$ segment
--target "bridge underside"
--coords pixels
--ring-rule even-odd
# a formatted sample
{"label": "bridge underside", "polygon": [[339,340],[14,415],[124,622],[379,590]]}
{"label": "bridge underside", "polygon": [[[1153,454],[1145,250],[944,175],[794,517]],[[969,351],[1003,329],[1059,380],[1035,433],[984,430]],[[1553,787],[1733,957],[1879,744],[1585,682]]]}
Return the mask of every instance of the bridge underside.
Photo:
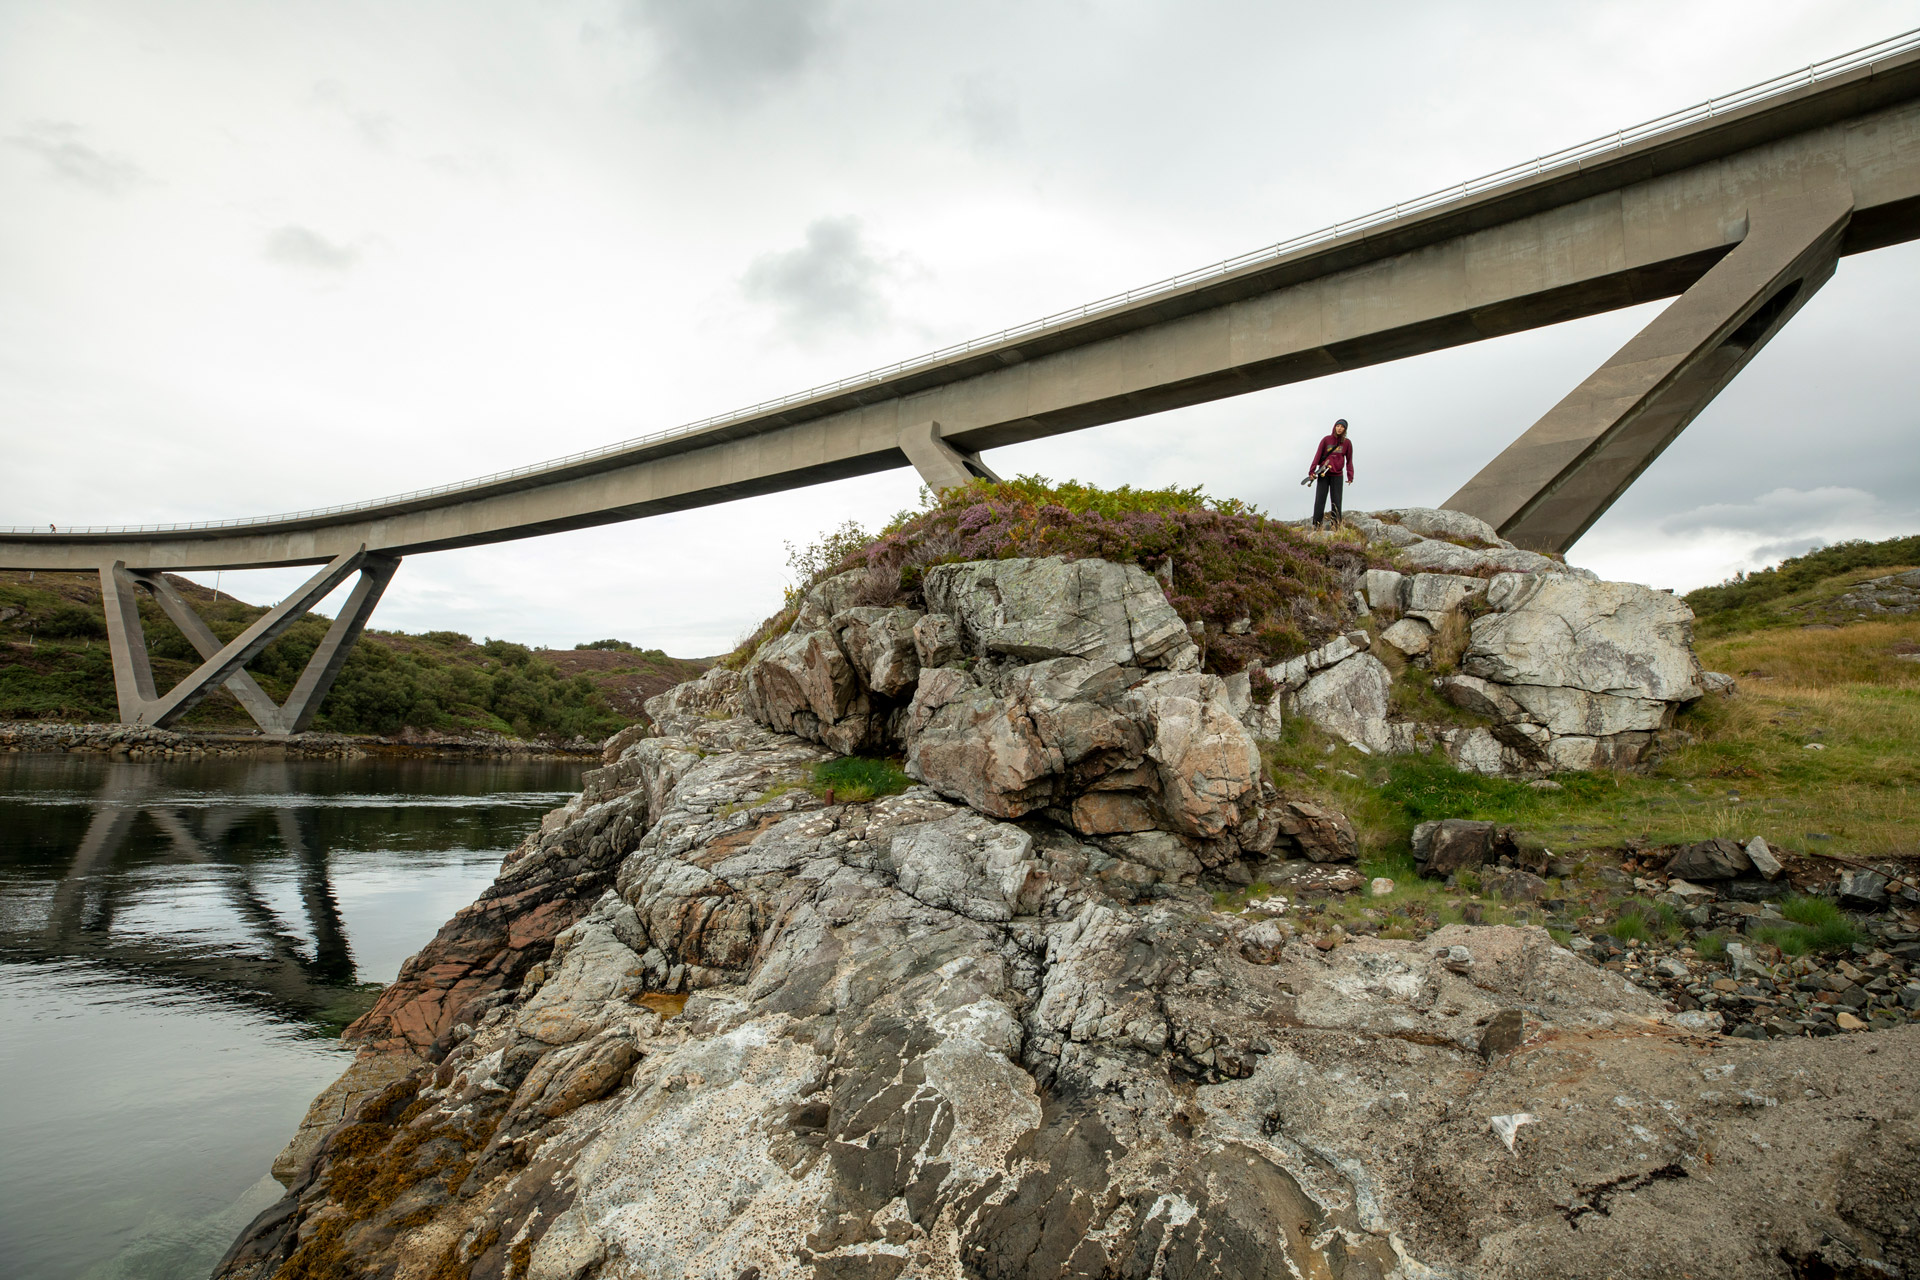
{"label": "bridge underside", "polygon": [[[913,464],[935,490],[987,474],[980,451],[1367,366],[1663,298],[1678,299],[1445,503],[1484,518],[1521,546],[1565,552],[1831,276],[1840,257],[1920,237],[1920,50],[1867,67],[1277,258],[813,398],[585,458],[354,508],[199,529],[0,534],[0,566],[101,573],[124,719],[159,725],[224,683],[268,732],[295,732],[309,721],[400,557],[624,521]],[[310,583],[231,644],[220,645],[165,586],[160,570],[325,565]],[[362,581],[292,698],[277,708],[243,671],[246,661],[356,569]],[[156,696],[140,640],[133,591],[150,590],[207,660],[180,688]]]}

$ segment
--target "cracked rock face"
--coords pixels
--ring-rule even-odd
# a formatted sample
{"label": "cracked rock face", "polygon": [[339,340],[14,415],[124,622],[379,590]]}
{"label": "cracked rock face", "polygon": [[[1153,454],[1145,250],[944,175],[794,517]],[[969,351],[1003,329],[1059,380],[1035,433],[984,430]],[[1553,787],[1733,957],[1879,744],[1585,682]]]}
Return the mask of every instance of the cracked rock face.
{"label": "cracked rock face", "polygon": [[[1327,950],[1214,907],[1212,871],[1172,832],[1085,835],[1037,813],[1009,822],[919,787],[869,803],[828,806],[793,785],[824,752],[739,719],[639,743],[510,860],[488,902],[535,878],[568,917],[527,966],[435,944],[362,1034],[397,1032],[426,1059],[354,1106],[293,1172],[289,1195],[249,1226],[218,1274],[592,1278],[1243,1277],[1609,1276],[1627,1260],[1653,1274],[1798,1275],[1913,1264],[1917,1132],[1907,1085],[1920,1053],[1915,1031],[1802,1043],[1727,1042],[1688,1033],[1644,990],[1559,948],[1540,929],[1452,926],[1419,943],[1361,938]],[[439,985],[463,964],[513,979],[451,1011]]]}

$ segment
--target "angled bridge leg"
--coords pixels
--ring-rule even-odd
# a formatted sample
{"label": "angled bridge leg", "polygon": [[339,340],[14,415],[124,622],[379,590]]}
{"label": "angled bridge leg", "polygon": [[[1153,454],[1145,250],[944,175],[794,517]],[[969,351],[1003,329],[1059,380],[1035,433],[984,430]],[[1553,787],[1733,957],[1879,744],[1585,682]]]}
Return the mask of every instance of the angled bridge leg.
{"label": "angled bridge leg", "polygon": [[[306,731],[399,563],[397,558],[369,553],[363,548],[341,555],[226,646],[159,572],[130,570],[120,561],[100,569],[121,721],[163,727],[172,723],[223,683],[267,734],[284,735]],[[356,571],[360,576],[347,602],[321,642],[285,704],[277,706],[243,667]],[[137,590],[147,589],[204,659],[202,665],[162,697],[156,693],[137,606]]]}
{"label": "angled bridge leg", "polygon": [[930,489],[937,493],[966,484],[977,477],[999,482],[1000,477],[987,467],[977,453],[960,451],[943,438],[939,422],[928,421],[909,426],[900,433],[900,447]]}
{"label": "angled bridge leg", "polygon": [[1568,396],[1447,500],[1445,507],[1481,517],[1520,547],[1565,553],[1831,275],[1852,209],[1851,190],[1837,185],[1750,209],[1747,237]]}

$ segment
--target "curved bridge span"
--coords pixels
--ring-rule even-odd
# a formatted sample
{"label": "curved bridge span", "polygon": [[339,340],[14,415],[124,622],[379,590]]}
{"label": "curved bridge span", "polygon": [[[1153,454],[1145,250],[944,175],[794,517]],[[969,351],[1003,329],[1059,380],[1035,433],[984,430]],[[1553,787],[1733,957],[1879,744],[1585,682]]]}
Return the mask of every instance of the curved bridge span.
{"label": "curved bridge span", "polygon": [[[986,474],[980,451],[1303,380],[1677,295],[1674,303],[1444,504],[1483,517],[1519,545],[1564,552],[1851,255],[1920,237],[1920,30],[1629,129],[1252,254],[990,337],[720,418],[564,459],[427,491],[317,511],[189,525],[0,531],[0,567],[101,573],[123,720],[165,724],[224,683],[270,733],[304,729],[401,557],[623,521],[913,464],[936,490]],[[222,647],[160,577],[161,571],[324,565],[313,579],[242,637]],[[359,584],[288,704],[276,708],[245,674],[244,664],[330,591],[358,572]],[[207,660],[167,695],[154,693],[134,601],[150,591]]]}

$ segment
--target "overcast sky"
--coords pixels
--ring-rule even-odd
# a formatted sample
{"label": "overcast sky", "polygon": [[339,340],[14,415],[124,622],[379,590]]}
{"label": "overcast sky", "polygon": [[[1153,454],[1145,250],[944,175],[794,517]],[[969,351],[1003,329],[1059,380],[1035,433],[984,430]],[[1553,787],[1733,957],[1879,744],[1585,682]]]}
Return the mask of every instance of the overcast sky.
{"label": "overcast sky", "polygon": [[[255,515],[400,493],[605,444],[821,383],[1258,247],[1646,119],[1920,24],[1919,3],[1268,3],[1029,0],[939,5],[826,0],[46,1],[0,3],[0,523],[122,523]],[[1685,589],[1834,539],[1920,531],[1920,244],[1854,257],[1571,554],[1608,575]],[[1113,484],[1193,484],[1299,515],[1306,453],[1336,415],[1353,421],[1356,508],[1439,503],[1655,314],[1657,305],[991,453],[996,469]],[[648,521],[407,560],[374,621],[385,628],[447,628],[559,647],[609,635],[693,656],[724,650],[779,602],[787,543],[853,518],[871,527],[915,500],[919,478],[905,470]],[[226,585],[266,601],[303,574],[226,574]]]}

